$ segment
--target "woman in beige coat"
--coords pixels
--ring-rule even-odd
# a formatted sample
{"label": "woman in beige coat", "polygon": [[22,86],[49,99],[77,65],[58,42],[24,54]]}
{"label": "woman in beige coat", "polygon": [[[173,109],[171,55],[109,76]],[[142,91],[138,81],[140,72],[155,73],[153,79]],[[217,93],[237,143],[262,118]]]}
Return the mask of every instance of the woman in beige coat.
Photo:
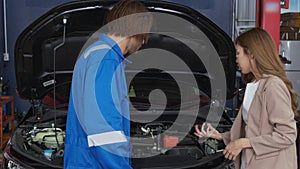
{"label": "woman in beige coat", "polygon": [[270,35],[264,30],[260,28],[255,28],[240,35],[236,40],[237,62],[241,69],[244,81],[247,85],[242,105],[238,114],[230,131],[225,133],[220,133],[208,123],[202,124],[201,130],[195,125],[196,132],[194,134],[200,137],[208,137],[224,141],[226,145],[224,152],[225,158],[235,161],[235,165],[236,169],[297,169],[297,158],[295,141],[297,136],[296,123],[294,118],[297,113],[297,95],[293,89],[291,82],[287,78],[283,67],[277,52],[275,44]]}

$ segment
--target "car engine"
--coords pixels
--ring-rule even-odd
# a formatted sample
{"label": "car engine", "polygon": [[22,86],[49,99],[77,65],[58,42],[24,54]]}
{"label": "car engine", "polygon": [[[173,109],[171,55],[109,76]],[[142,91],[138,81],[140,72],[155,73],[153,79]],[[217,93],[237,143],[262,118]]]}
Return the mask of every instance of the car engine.
{"label": "car engine", "polygon": [[[133,158],[139,158],[155,156],[157,155],[162,156],[190,156],[196,160],[200,159],[208,155],[211,155],[223,151],[224,147],[223,142],[212,139],[200,139],[193,134],[193,128],[194,124],[178,124],[181,125],[187,125],[192,129],[187,135],[178,131],[172,133],[168,132],[168,128],[172,125],[176,125],[171,121],[154,121],[156,122],[142,123],[132,123],[131,126],[132,157]],[[53,109],[46,108],[42,108],[35,111],[35,115],[28,118],[21,124],[20,124],[15,137],[15,142],[18,142],[19,150],[33,155],[33,157],[39,157],[39,159],[53,163],[62,163],[63,159],[64,151],[65,127],[65,123],[67,115],[67,110],[56,110],[56,116]],[[179,139],[178,135],[186,135],[183,139]]]}

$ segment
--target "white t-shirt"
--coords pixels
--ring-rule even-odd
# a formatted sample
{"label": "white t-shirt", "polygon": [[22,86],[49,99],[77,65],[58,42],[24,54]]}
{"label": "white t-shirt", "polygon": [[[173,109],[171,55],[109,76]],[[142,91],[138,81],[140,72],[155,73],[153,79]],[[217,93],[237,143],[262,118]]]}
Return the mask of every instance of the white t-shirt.
{"label": "white t-shirt", "polygon": [[[259,85],[259,81],[255,81],[257,82],[252,82],[247,84],[246,88],[243,102],[242,107],[242,116],[243,120],[247,125],[248,116],[248,112],[250,108],[251,104],[257,89]],[[242,150],[241,163],[241,169],[245,169],[246,159],[246,155],[244,150]]]}
{"label": "white t-shirt", "polygon": [[247,84],[246,88],[243,102],[242,107],[242,116],[245,123],[247,124],[247,120],[248,112],[250,107],[256,91],[258,87],[259,83],[259,81],[255,82],[252,82]]}

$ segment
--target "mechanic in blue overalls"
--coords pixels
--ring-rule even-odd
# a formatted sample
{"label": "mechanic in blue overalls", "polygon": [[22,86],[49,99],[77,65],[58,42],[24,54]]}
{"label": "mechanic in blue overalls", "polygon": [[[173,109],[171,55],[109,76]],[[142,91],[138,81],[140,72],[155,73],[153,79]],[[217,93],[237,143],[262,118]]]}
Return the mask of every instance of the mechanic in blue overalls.
{"label": "mechanic in blue overalls", "polygon": [[[142,3],[134,0],[122,0],[115,5],[106,20],[111,23],[108,27],[109,32],[105,34],[101,34],[98,40],[86,48],[81,54],[77,61],[74,69],[70,95],[69,106],[66,128],[66,132],[64,162],[64,168],[69,169],[103,169],[123,169],[132,168],[130,164],[131,149],[130,136],[130,123],[129,104],[127,88],[124,70],[126,60],[124,55],[128,53],[132,53],[138,50],[148,39],[147,33],[150,31],[152,20],[151,15],[144,13],[148,11]],[[137,13],[145,15],[139,16],[135,16]],[[123,16],[133,16],[127,18]],[[139,34],[134,33],[139,31]]]}

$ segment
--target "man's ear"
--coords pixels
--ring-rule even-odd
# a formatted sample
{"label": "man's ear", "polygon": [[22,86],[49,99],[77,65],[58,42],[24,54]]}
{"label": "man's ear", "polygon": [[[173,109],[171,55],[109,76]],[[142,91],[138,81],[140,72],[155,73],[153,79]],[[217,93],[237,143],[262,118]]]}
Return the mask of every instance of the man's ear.
{"label": "man's ear", "polygon": [[129,36],[131,37],[127,37],[129,43],[130,42],[133,40],[134,40],[134,36]]}

